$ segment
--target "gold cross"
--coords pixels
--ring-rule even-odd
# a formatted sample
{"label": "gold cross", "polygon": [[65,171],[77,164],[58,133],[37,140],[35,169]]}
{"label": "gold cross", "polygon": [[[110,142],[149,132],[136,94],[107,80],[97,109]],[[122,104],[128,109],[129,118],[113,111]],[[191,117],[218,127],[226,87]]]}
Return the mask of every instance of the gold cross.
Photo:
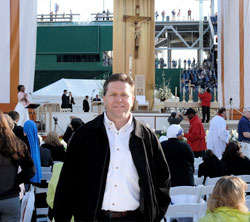
{"label": "gold cross", "polygon": [[134,24],[135,26],[135,46],[134,57],[135,59],[138,58],[139,44],[141,32],[140,29],[140,24],[149,21],[151,21],[151,17],[140,16],[140,8],[138,0],[136,1],[135,16],[125,15],[123,17],[124,22],[128,21]]}

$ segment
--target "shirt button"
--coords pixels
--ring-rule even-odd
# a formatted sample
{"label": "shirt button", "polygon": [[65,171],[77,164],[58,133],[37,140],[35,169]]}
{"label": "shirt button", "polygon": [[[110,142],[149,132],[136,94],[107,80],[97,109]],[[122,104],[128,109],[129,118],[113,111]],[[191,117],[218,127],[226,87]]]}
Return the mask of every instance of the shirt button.
{"label": "shirt button", "polygon": [[119,135],[119,132],[117,132],[117,135]]}
{"label": "shirt button", "polygon": [[114,168],[117,169],[118,169],[118,167]]}
{"label": "shirt button", "polygon": [[112,203],[113,207],[115,204],[116,203]]}
{"label": "shirt button", "polygon": [[114,187],[117,187],[117,185],[114,185]]}
{"label": "shirt button", "polygon": [[117,151],[119,151],[119,148],[117,148]]}

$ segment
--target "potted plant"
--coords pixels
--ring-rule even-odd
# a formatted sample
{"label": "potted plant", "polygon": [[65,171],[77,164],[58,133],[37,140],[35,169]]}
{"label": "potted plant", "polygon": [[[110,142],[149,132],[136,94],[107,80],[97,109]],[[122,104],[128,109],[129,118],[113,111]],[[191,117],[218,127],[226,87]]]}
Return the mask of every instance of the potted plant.
{"label": "potted plant", "polygon": [[157,90],[156,89],[155,97],[159,99],[161,100],[159,101],[164,101],[172,97],[173,95],[171,91],[171,90],[168,85],[164,85],[161,87]]}

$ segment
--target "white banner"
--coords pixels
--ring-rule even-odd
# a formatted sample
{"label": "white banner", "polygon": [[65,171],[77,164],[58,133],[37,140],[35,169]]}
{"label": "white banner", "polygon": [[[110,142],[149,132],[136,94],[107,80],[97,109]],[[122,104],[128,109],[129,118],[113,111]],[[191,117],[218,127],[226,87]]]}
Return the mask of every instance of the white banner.
{"label": "white banner", "polygon": [[9,103],[10,101],[10,1],[1,1],[0,4],[0,26],[1,30],[0,39],[0,103]]}
{"label": "white banner", "polygon": [[240,100],[240,96],[239,98],[240,93],[239,88],[240,90],[240,81],[239,74],[240,70],[239,59],[240,59],[239,52],[240,47],[239,44],[239,0],[228,1],[223,0],[224,2],[224,74],[225,80],[224,84],[225,100],[225,104],[228,105],[231,97],[232,99],[233,105],[239,108]]}
{"label": "white banner", "polygon": [[250,86],[249,88],[250,80],[250,4],[249,0],[244,0],[244,68],[245,72],[244,79],[244,99],[245,107],[250,107]]}
{"label": "white banner", "polygon": [[19,84],[25,85],[26,91],[28,94],[33,92],[34,83],[35,69],[36,47],[37,20],[37,0],[20,0],[20,19],[19,17],[20,23],[20,63],[19,67],[20,71],[19,76]]}
{"label": "white banner", "polygon": [[[224,0],[219,0],[218,3],[218,34],[219,38],[218,51],[218,98],[220,103],[223,104],[223,88],[224,90],[224,96],[225,106],[230,107],[229,101],[232,97],[232,104],[233,108],[239,109],[244,99],[244,107],[250,107],[250,98],[249,100],[250,90],[249,84],[250,82],[250,72],[249,74],[250,66],[250,43],[249,39],[250,33],[250,5],[249,0],[230,0],[232,1]],[[244,77],[244,84],[240,82],[240,77]],[[243,87],[244,87],[244,95],[240,94]],[[240,35],[244,42],[244,47],[240,39]],[[240,4],[242,1],[244,5],[240,8]],[[243,57],[241,60],[240,56],[241,51]],[[224,74],[224,83],[223,85],[222,78]],[[243,64],[244,60],[244,71],[242,68]],[[243,20],[243,24],[240,20],[241,17]],[[225,71],[223,73],[222,65]],[[240,26],[243,28],[240,31]],[[239,11],[243,9],[242,13]]]}

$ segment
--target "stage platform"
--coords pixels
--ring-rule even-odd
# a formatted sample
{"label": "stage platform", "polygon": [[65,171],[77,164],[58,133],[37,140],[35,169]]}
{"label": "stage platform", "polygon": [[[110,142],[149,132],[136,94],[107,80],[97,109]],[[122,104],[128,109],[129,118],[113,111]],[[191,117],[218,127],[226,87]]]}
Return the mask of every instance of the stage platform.
{"label": "stage platform", "polygon": [[[72,116],[77,117],[82,119],[85,123],[93,119],[99,115],[92,112],[87,113],[79,112],[46,112],[37,116],[37,121],[39,126],[39,130],[40,134],[47,135],[48,132],[55,130],[59,135],[63,135],[67,127],[70,122],[70,117]],[[144,112],[133,112],[134,117],[138,120],[148,125],[152,129],[159,131],[166,131],[169,125],[168,120],[170,113],[166,113]],[[229,130],[233,129],[237,129],[238,124],[238,120],[227,120],[227,126]],[[187,132],[189,128],[189,124],[188,120],[182,120],[181,125],[186,132]],[[210,125],[208,122],[203,124],[205,130],[208,130]],[[55,124],[54,118],[58,119],[57,120],[57,124]]]}
{"label": "stage platform", "polygon": [[[44,135],[46,135],[51,131],[55,130],[59,135],[62,135],[65,131],[67,127],[70,122],[70,117],[72,116],[77,117],[82,119],[85,123],[93,119],[98,116],[98,113],[88,112],[90,113],[78,112],[45,112],[43,113],[37,113],[36,116],[39,127],[39,132]],[[168,122],[167,120],[170,115],[170,113],[148,113],[136,112],[132,114],[135,118],[148,125],[150,128],[158,131],[163,130],[165,131],[168,127]],[[55,119],[57,119],[57,124],[55,124]]]}

